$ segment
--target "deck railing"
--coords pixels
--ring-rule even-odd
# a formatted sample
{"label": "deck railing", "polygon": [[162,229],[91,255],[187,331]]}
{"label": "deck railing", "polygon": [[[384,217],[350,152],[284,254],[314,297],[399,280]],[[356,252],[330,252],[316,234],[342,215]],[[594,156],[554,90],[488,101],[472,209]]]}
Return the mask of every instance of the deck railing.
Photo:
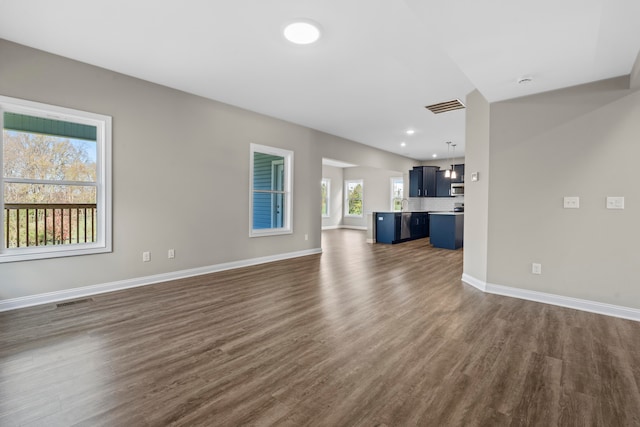
{"label": "deck railing", "polygon": [[5,203],[4,227],[5,247],[10,248],[52,245],[60,245],[95,242],[97,238],[97,217],[96,204],[57,204]]}

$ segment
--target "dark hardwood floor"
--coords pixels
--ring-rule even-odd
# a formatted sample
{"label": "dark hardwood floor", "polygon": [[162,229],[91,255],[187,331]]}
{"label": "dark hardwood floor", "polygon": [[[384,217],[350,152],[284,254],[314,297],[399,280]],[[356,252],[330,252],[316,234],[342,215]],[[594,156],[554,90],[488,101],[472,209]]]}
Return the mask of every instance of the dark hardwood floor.
{"label": "dark hardwood floor", "polygon": [[271,425],[284,426],[640,426],[640,323],[483,293],[461,283],[462,251],[432,249],[424,239],[392,246],[366,244],[363,231],[335,230],[323,233],[323,254],[96,296],[89,302],[57,307],[53,304],[0,314],[0,426],[162,426],[166,425],[207,426]]}

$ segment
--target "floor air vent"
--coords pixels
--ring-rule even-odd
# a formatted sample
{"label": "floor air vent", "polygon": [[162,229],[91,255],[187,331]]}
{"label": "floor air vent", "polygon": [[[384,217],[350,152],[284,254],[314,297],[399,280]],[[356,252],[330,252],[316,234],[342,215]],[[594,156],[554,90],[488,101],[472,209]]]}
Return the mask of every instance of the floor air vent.
{"label": "floor air vent", "polygon": [[465,106],[459,99],[454,99],[454,100],[443,102],[436,104],[431,105],[424,107],[426,108],[435,114],[438,114],[446,112],[465,108]]}
{"label": "floor air vent", "polygon": [[68,301],[56,304],[56,308],[60,308],[69,306],[74,305],[89,303],[93,301],[91,298],[83,298],[85,299],[80,299],[76,300]]}

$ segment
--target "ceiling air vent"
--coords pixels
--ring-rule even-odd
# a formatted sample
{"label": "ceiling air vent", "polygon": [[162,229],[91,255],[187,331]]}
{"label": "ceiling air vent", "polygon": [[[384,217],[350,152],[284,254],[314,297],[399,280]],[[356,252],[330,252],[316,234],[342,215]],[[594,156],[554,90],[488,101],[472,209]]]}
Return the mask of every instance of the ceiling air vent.
{"label": "ceiling air vent", "polygon": [[465,106],[460,100],[456,99],[444,102],[431,105],[425,107],[433,113],[438,114],[459,109],[465,108]]}

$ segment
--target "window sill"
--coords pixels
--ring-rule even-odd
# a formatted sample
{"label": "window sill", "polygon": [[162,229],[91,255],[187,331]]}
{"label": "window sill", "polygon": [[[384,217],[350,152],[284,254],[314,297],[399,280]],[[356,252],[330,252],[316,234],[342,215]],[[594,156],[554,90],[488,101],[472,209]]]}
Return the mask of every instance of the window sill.
{"label": "window sill", "polygon": [[252,238],[256,237],[260,237],[280,235],[293,234],[293,231],[290,229],[281,228],[279,229],[273,229],[255,230],[251,230],[248,236]]}
{"label": "window sill", "polygon": [[42,247],[34,249],[12,249],[4,250],[0,255],[0,263],[4,263],[25,261],[47,259],[66,257],[87,255],[112,252],[111,248],[103,245],[99,246],[95,245],[83,245],[81,246],[72,248],[66,247]]}

